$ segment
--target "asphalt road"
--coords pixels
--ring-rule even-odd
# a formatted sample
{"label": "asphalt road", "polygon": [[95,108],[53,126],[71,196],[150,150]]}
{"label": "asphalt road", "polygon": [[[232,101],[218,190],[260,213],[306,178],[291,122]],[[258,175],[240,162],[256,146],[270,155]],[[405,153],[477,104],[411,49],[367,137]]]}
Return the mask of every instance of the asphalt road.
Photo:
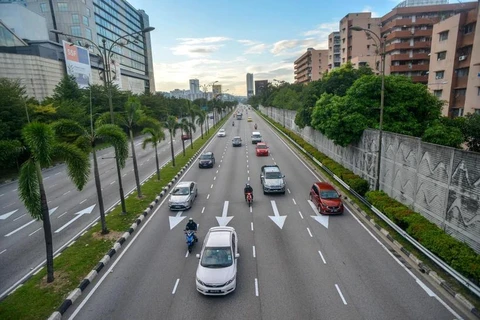
{"label": "asphalt road", "polygon": [[[18,195],[18,182],[0,185],[0,298],[4,296],[23,280],[30,275],[44,263],[46,253],[42,222],[34,220],[26,210]],[[51,217],[53,235],[54,251],[57,252],[66,246],[77,235],[82,232],[98,219],[99,215],[96,190],[94,180],[92,163],[92,171],[89,181],[82,191],[77,190],[67,175],[64,164],[43,171],[43,175]],[[103,193],[105,210],[112,208],[119,202],[119,196],[118,177],[114,157],[113,147],[98,151],[99,170]],[[148,145],[144,151],[141,146],[143,138],[139,137],[134,141],[140,180],[142,182],[156,172],[154,148]],[[130,151],[125,168],[121,170],[124,193],[136,192],[135,178],[133,168],[133,162]],[[166,139],[158,147],[160,166],[171,159],[170,142],[168,131],[166,131]],[[176,154],[182,152],[181,133],[178,129],[173,146]],[[197,129],[193,139],[200,136],[200,128]],[[184,146],[190,147],[189,139]]]}
{"label": "asphalt road", "polygon": [[[319,319],[452,319],[461,317],[441,299],[441,293],[429,286],[415,270],[411,270],[395,259],[388,247],[355,217],[349,210],[342,216],[318,217],[308,202],[308,193],[312,183],[319,179],[276,134],[256,115],[250,112],[254,122],[239,119],[234,127],[226,125],[227,137],[213,139],[206,149],[216,155],[216,166],[211,169],[199,169],[196,162],[182,177],[182,181],[196,181],[200,187],[198,197],[191,210],[179,213],[169,211],[166,201],[168,197],[161,203],[103,272],[66,313],[63,319]],[[216,226],[225,209],[231,219],[228,224],[237,230],[240,251],[236,291],[226,297],[205,297],[197,292],[195,286],[195,274],[198,262],[195,254],[200,252],[200,245],[210,227]],[[263,195],[259,175],[261,165],[277,163],[286,176],[288,192],[284,195]],[[190,255],[187,251],[183,232],[187,217],[193,217],[199,225],[199,242]],[[270,157],[257,158],[249,138],[255,122],[271,150]],[[254,202],[251,211],[243,197],[243,187],[248,180],[254,188]],[[241,147],[231,147],[231,138],[236,135],[242,136],[245,144]],[[175,223],[181,216],[183,221]]]}

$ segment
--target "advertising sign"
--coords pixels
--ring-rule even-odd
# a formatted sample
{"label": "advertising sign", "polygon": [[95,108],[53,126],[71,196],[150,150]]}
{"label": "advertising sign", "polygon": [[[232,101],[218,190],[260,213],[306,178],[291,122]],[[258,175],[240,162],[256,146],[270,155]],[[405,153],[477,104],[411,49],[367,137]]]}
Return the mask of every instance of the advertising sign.
{"label": "advertising sign", "polygon": [[77,46],[63,40],[63,44],[66,66],[67,74],[73,76],[76,80],[77,83],[80,88],[84,88],[89,86],[90,81],[91,77],[91,70],[89,52],[87,49]]}
{"label": "advertising sign", "polygon": [[120,64],[119,62],[115,60],[111,60],[110,66],[110,70],[111,80],[113,85],[117,85],[120,90],[122,89],[122,84],[121,75]]}

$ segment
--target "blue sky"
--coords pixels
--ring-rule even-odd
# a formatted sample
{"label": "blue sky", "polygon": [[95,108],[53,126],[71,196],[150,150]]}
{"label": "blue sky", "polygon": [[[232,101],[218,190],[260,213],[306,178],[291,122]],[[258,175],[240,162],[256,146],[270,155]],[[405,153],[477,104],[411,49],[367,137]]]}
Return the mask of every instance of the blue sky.
{"label": "blue sky", "polygon": [[381,16],[392,10],[399,0],[371,0],[367,2],[347,0],[340,1],[284,0],[273,1],[268,0],[128,0],[136,9],[143,9],[150,16],[150,25],[156,28],[151,34],[156,86],[156,91],[169,91],[175,89],[189,89],[188,79],[198,78],[201,85],[217,81],[222,85],[222,90],[229,89],[228,93],[239,95],[246,95],[246,72],[254,73],[254,80],[271,80],[275,79],[293,82],[293,63],[309,46],[318,49],[327,49],[328,35],[333,31],[337,31],[340,19],[349,13],[370,11],[375,18]]}

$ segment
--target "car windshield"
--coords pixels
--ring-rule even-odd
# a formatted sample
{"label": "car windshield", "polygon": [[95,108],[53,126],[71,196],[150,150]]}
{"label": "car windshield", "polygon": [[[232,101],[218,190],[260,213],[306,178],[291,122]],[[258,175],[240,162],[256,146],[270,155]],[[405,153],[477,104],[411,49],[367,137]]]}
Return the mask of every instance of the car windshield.
{"label": "car windshield", "polygon": [[207,159],[207,160],[212,158],[212,156],[210,155],[205,154],[201,156],[200,159]]}
{"label": "car windshield", "polygon": [[259,138],[262,136],[260,135],[252,135],[253,138]]}
{"label": "car windshield", "polygon": [[257,145],[257,149],[267,149],[267,146],[265,145]]}
{"label": "car windshield", "polygon": [[278,179],[282,178],[282,176],[280,172],[267,172],[265,175],[266,178],[269,179]]}
{"label": "car windshield", "polygon": [[220,129],[219,132],[224,132],[225,130],[224,129]]}
{"label": "car windshield", "polygon": [[190,191],[189,192],[189,187],[178,187],[177,189],[176,187],[172,193],[174,195],[188,195]]}
{"label": "car windshield", "polygon": [[232,253],[230,247],[206,247],[203,252],[201,263],[202,267],[213,268],[222,268],[226,267],[231,266],[233,262]]}
{"label": "car windshield", "polygon": [[321,198],[326,199],[334,199],[339,198],[338,193],[336,191],[332,190],[327,190],[329,191],[321,191]]}

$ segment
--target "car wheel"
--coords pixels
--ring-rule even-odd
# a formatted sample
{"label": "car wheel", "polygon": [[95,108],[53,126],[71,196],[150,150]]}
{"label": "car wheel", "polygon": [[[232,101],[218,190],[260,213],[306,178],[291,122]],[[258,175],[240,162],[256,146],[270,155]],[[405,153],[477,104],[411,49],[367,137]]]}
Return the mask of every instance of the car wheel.
{"label": "car wheel", "polygon": [[313,202],[313,199],[311,194],[309,194],[309,200]]}
{"label": "car wheel", "polygon": [[263,194],[266,195],[268,193],[264,190],[263,189]]}

